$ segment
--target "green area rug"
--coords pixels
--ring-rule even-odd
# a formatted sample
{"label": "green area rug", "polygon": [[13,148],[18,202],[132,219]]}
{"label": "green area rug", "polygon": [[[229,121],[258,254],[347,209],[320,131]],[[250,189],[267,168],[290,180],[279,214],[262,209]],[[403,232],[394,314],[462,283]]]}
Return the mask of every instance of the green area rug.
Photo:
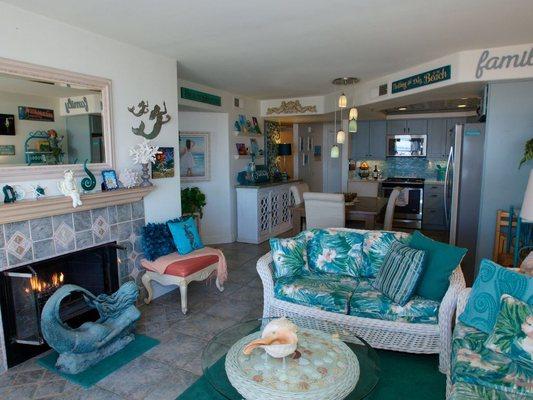
{"label": "green area rug", "polygon": [[[381,373],[379,382],[374,390],[366,399],[377,400],[400,400],[405,399],[412,400],[445,399],[445,392],[446,380],[444,375],[438,371],[438,355],[421,355],[377,350],[380,360]],[[178,400],[223,400],[226,399],[217,392],[210,386],[205,377],[202,376],[181,395]],[[224,371],[224,358],[217,363],[221,373],[221,377],[227,385],[231,386]],[[346,400],[353,399],[349,395]]]}
{"label": "green area rug", "polygon": [[69,381],[85,388],[88,388],[107,376],[133,360],[149,350],[159,344],[159,341],[147,336],[138,334],[134,340],[121,350],[103,360],[86,370],[78,374],[74,375],[63,373],[57,370],[55,366],[58,357],[58,353],[54,351],[47,355],[37,360],[38,364],[47,369],[63,377]]}

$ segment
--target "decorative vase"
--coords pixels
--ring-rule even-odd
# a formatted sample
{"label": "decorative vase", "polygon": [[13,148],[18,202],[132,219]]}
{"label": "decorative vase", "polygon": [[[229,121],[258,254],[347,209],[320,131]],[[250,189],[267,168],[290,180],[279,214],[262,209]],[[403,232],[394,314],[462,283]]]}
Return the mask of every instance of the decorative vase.
{"label": "decorative vase", "polygon": [[142,163],[142,174],[141,176],[142,180],[140,186],[142,187],[146,187],[153,186],[153,185],[149,180],[150,176],[149,174],[148,163]]}

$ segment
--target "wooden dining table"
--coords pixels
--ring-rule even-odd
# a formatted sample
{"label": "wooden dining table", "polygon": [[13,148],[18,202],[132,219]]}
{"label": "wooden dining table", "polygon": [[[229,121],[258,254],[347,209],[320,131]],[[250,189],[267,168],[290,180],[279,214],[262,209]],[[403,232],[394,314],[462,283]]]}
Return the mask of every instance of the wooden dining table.
{"label": "wooden dining table", "polygon": [[[357,197],[353,203],[349,203],[345,205],[346,221],[362,221],[365,225],[365,229],[372,230],[375,228],[376,218],[386,206],[389,198],[381,197]],[[293,218],[293,229],[295,233],[301,232],[304,218],[305,218],[305,205],[303,203],[299,205],[291,207]]]}

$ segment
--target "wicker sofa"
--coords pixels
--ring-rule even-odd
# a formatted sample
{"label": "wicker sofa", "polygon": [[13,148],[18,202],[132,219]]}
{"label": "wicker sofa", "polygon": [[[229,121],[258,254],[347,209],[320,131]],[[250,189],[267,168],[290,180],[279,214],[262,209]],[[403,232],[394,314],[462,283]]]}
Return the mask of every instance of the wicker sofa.
{"label": "wicker sofa", "polygon": [[[452,322],[458,296],[461,290],[465,288],[465,281],[459,265],[450,277],[450,285],[442,301],[436,305],[434,319],[426,322],[418,321],[414,322],[402,317],[391,320],[390,315],[385,318],[350,315],[350,312],[334,312],[280,298],[276,294],[276,285],[280,283],[274,279],[272,267],[272,255],[270,251],[257,261],[257,270],[263,283],[264,297],[263,317],[270,317],[286,316],[296,321],[303,326],[321,330],[340,335],[343,340],[357,342],[356,337],[362,338],[374,348],[413,353],[439,354],[439,368],[441,372],[447,373],[449,366]],[[353,278],[355,282],[355,288],[351,296],[351,304],[356,305],[358,297],[366,291],[373,289],[370,284],[371,280],[362,278]],[[364,234],[375,231],[352,230],[338,228],[334,231],[351,231]],[[409,236],[402,233],[394,233],[400,237]],[[370,297],[380,295],[374,291]]]}

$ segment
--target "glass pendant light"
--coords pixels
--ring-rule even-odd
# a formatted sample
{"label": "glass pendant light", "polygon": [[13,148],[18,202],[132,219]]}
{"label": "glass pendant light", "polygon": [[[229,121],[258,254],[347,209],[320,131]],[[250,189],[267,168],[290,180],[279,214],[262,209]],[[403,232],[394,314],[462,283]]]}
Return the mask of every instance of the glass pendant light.
{"label": "glass pendant light", "polygon": [[333,158],[339,158],[340,152],[339,147],[337,145],[333,145],[335,146],[332,146],[330,155],[332,159]]}
{"label": "glass pendant light", "polygon": [[342,129],[338,131],[336,137],[336,142],[339,144],[343,144],[345,141],[345,133]]}
{"label": "glass pendant light", "polygon": [[357,131],[357,121],[355,119],[351,119],[348,124],[348,132],[351,133],[356,133]]}
{"label": "glass pendant light", "polygon": [[350,109],[349,114],[349,118],[348,131],[351,133],[356,133],[357,131],[357,127],[358,111],[356,107],[355,106],[355,82],[354,84],[354,95],[353,100],[354,106]]}
{"label": "glass pendant light", "polygon": [[350,109],[349,114],[349,119],[352,120],[357,120],[358,116],[358,111],[356,107],[354,106]]}
{"label": "glass pendant light", "polygon": [[346,108],[347,106],[347,98],[344,93],[342,93],[338,100],[338,107],[341,108]]}

